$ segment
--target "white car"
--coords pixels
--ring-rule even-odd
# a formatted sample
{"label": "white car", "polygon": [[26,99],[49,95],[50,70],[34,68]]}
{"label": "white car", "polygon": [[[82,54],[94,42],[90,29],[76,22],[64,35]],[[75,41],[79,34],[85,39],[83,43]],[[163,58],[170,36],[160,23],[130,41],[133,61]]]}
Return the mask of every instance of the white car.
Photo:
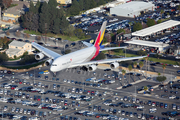
{"label": "white car", "polygon": [[49,39],[54,40],[56,39],[53,37],[49,37]]}
{"label": "white car", "polygon": [[174,95],[170,96],[169,95],[169,99],[175,99],[177,97]]}
{"label": "white car", "polygon": [[174,58],[179,59],[180,59],[180,56],[177,56]]}
{"label": "white car", "polygon": [[49,72],[44,72],[44,74],[49,74]]}
{"label": "white car", "polygon": [[177,65],[173,65],[173,67],[180,67]]}
{"label": "white car", "polygon": [[37,36],[34,34],[29,34],[32,36]]}

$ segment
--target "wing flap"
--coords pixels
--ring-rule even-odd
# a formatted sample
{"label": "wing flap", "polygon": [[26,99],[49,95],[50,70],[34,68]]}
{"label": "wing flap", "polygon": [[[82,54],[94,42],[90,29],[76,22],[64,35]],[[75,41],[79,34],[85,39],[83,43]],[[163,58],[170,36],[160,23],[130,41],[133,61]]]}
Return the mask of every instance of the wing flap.
{"label": "wing flap", "polygon": [[34,42],[30,43],[33,44],[31,45],[40,51],[40,52],[52,59],[56,58],[61,56],[61,55],[44,47]]}
{"label": "wing flap", "polygon": [[128,48],[126,46],[124,47],[108,47],[100,49],[100,51],[111,50],[117,49]]}
{"label": "wing flap", "polygon": [[79,63],[71,65],[70,68],[72,67],[83,66],[95,64],[97,65],[98,64],[107,63],[118,62],[130,60],[140,59],[148,56],[140,56],[138,57],[131,57],[123,58],[109,59],[94,61],[92,61],[83,63]]}
{"label": "wing flap", "polygon": [[90,47],[94,45],[85,41],[82,41],[82,43],[88,47]]}

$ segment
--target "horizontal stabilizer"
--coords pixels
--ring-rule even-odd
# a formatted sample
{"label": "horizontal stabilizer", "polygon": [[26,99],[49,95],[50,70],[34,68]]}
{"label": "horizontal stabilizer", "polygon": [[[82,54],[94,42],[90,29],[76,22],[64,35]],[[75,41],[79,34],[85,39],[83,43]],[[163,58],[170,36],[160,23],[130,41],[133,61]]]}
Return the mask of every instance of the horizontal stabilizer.
{"label": "horizontal stabilizer", "polygon": [[93,44],[83,41],[81,42],[88,47],[94,46],[93,45]]}

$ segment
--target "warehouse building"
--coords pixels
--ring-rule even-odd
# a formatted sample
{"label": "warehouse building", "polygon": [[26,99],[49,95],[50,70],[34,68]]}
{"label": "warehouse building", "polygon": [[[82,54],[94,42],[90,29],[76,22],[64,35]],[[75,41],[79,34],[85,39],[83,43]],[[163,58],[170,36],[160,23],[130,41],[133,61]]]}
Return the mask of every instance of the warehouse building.
{"label": "warehouse building", "polygon": [[140,15],[141,14],[146,12],[150,10],[153,11],[154,11],[155,7],[155,5],[149,2],[135,1],[131,1],[133,2],[129,2],[121,5],[115,6],[117,7],[110,8],[110,14],[115,14],[119,16],[128,17],[135,17]]}

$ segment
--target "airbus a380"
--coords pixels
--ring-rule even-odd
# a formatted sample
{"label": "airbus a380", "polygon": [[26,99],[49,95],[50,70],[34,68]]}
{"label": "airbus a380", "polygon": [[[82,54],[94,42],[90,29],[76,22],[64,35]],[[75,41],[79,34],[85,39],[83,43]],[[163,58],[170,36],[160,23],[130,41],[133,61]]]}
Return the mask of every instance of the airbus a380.
{"label": "airbus a380", "polygon": [[111,47],[103,48],[100,46],[103,39],[107,22],[108,21],[103,22],[103,23],[101,28],[96,39],[95,43],[93,44],[86,42],[82,42],[88,47],[65,55],[61,55],[42,46],[34,42],[31,43],[33,47],[34,47],[40,51],[40,53],[38,53],[35,55],[35,59],[37,60],[41,60],[44,56],[45,55],[50,58],[44,63],[48,66],[49,64],[50,66],[50,70],[55,73],[64,69],[76,67],[80,66],[84,66],[88,68],[89,71],[93,71],[97,69],[97,65],[103,63],[110,63],[111,70],[112,69],[116,68],[120,65],[119,64],[118,62],[130,60],[139,59],[146,57],[148,56],[131,57],[125,58],[107,59],[95,61],[90,61],[92,60],[101,52],[99,51],[118,49],[123,48],[127,48],[125,47]]}

